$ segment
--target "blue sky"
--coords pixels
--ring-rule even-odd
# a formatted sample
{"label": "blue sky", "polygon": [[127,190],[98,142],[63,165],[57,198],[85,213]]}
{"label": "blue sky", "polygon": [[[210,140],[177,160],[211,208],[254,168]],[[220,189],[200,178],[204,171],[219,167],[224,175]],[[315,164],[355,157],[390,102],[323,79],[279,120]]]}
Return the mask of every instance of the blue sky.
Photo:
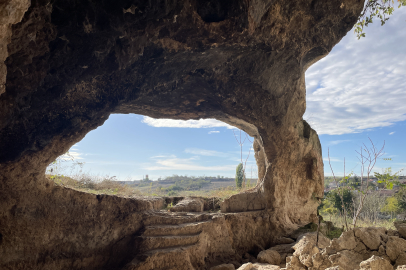
{"label": "blue sky", "polygon": [[[346,170],[359,174],[360,168],[356,152],[364,143],[369,146],[369,138],[378,146],[385,144],[385,157],[393,159],[389,161],[380,160],[375,167],[379,173],[383,168],[392,167],[395,172],[406,166],[406,33],[406,7],[396,11],[385,26],[381,27],[379,22],[375,22],[366,29],[366,37],[358,40],[351,30],[329,54],[306,71],[307,109],[304,117],[318,133],[322,144],[326,175],[332,175],[327,160],[327,151],[330,150],[331,163],[336,175],[342,175],[344,157],[346,161]],[[154,180],[175,174],[195,176],[223,176],[234,177],[236,167],[240,161],[240,148],[230,127],[223,123],[213,119],[194,121],[157,120],[139,115],[111,115],[104,125],[86,135],[84,139],[73,146],[70,151],[77,161],[84,162],[84,171],[92,174],[115,176],[119,179],[140,179],[147,174]],[[247,162],[247,174],[256,177],[257,171],[252,150]],[[251,144],[247,139],[243,148],[243,160],[247,158]],[[240,131],[234,130],[238,137]]]}

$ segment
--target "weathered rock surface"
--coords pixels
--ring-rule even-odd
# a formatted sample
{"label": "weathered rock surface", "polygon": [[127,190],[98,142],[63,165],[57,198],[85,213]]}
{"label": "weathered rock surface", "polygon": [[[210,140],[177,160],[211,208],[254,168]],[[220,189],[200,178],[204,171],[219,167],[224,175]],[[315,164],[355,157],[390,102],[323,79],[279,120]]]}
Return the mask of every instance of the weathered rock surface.
{"label": "weathered rock surface", "polygon": [[335,254],[331,255],[330,254],[329,259],[334,267],[335,266],[339,265],[342,269],[346,270],[350,270],[359,269],[359,265],[363,260],[363,256],[360,254],[356,252],[349,250],[343,250]]}
{"label": "weathered rock surface", "polygon": [[293,242],[295,243],[287,244],[283,244],[272,247],[269,249],[277,251],[280,255],[281,257],[281,261],[283,261],[284,262],[288,256],[292,256],[295,250],[294,251],[293,246],[297,243]]}
{"label": "weathered rock surface", "polygon": [[354,232],[355,236],[359,238],[369,249],[374,250],[378,250],[380,245],[381,245],[381,236],[386,234],[386,230],[387,229],[383,228],[367,227],[369,228],[358,228],[354,229]]}
{"label": "weathered rock surface", "polygon": [[247,263],[243,265],[237,270],[279,270],[282,268],[278,267],[280,266],[267,264],[257,263],[253,263],[255,264],[249,263]]}
{"label": "weathered rock surface", "polygon": [[360,270],[392,270],[394,269],[392,265],[391,265],[389,261],[377,256],[372,256],[371,258],[367,260],[360,263]]}
{"label": "weathered rock surface", "polygon": [[399,234],[402,238],[406,238],[406,222],[404,221],[396,221],[395,220],[394,225],[396,228]]}
{"label": "weathered rock surface", "polygon": [[345,250],[352,250],[356,248],[358,243],[357,242],[354,235],[354,231],[350,230],[351,231],[343,232],[342,234],[339,238],[333,239],[331,242],[331,246],[334,250],[338,251]]}
{"label": "weathered rock surface", "polygon": [[223,264],[221,265],[215,266],[210,268],[210,270],[235,270],[235,266],[232,264]]}
{"label": "weathered rock surface", "polygon": [[319,238],[317,246],[316,245],[316,240],[317,234],[315,233],[307,233],[299,238],[295,245],[294,244],[293,248],[295,251],[292,255],[297,256],[302,264],[308,267],[312,267],[312,256],[315,254],[320,252],[320,250],[330,245],[330,239],[321,234],[319,234]]}
{"label": "weathered rock surface", "polygon": [[406,252],[406,240],[395,236],[389,236],[386,245],[386,253],[392,262],[395,262],[400,254]]}
{"label": "weathered rock surface", "polygon": [[174,206],[170,208],[170,211],[173,212],[202,212],[204,208],[204,202],[202,199],[194,197],[195,198],[188,197],[186,198],[185,198],[179,202]]}
{"label": "weathered rock surface", "polygon": [[274,241],[275,246],[276,245],[291,244],[295,242],[296,241],[291,238],[285,237],[280,237],[278,238]]}
{"label": "weathered rock surface", "polygon": [[260,252],[257,257],[259,263],[265,263],[275,265],[279,265],[281,262],[281,258],[280,254],[276,251],[271,249],[269,249]]}
{"label": "weathered rock surface", "polygon": [[[323,193],[323,163],[320,143],[316,133],[302,118],[305,108],[305,71],[312,64],[326,55],[352,27],[362,9],[364,1],[357,0],[307,1],[268,0],[260,1],[226,0],[187,1],[156,1],[108,0],[100,2],[67,0],[37,1],[5,0],[0,5],[0,269],[119,269],[123,267],[149,267],[153,260],[162,267],[170,267],[169,262],[199,269],[205,266],[201,256],[216,254],[221,257],[236,254],[240,256],[258,244],[264,246],[267,240],[306,224],[316,218],[316,208]],[[141,240],[137,238],[153,218],[157,226],[172,225],[187,218],[156,212],[155,204],[146,200],[87,194],[56,186],[44,177],[46,167],[92,130],[102,125],[111,114],[125,114],[134,113],[159,118],[184,119],[215,118],[242,129],[255,138],[255,150],[261,178],[253,191],[231,197],[222,204],[223,212],[239,212],[260,210],[264,213],[226,214],[208,233],[196,232],[211,247],[206,249],[199,245],[182,250],[171,248],[159,251],[144,250],[136,244],[145,243],[144,248],[174,243],[174,235],[159,240],[149,237]],[[193,242],[196,236],[181,236],[181,243]]]}

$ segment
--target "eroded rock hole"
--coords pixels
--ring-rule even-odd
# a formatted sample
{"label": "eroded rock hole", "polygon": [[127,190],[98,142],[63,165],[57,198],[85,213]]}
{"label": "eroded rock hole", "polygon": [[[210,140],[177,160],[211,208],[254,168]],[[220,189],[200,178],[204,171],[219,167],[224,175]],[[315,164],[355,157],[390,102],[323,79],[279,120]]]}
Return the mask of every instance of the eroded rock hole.
{"label": "eroded rock hole", "polygon": [[[212,119],[185,121],[162,120],[132,114],[128,115],[116,114],[111,116],[101,127],[87,134],[83,140],[77,143],[65,154],[61,156],[49,166],[46,173],[48,178],[58,185],[90,193],[99,194],[96,199],[103,200],[102,194],[124,196],[148,196],[173,197],[164,201],[165,205],[174,205],[184,197],[191,196],[214,198],[209,204],[218,206],[218,202],[223,198],[257,186],[258,172],[253,145],[254,139],[244,132],[225,123]],[[241,179],[241,167],[245,173]],[[240,178],[236,181],[237,174]]]}

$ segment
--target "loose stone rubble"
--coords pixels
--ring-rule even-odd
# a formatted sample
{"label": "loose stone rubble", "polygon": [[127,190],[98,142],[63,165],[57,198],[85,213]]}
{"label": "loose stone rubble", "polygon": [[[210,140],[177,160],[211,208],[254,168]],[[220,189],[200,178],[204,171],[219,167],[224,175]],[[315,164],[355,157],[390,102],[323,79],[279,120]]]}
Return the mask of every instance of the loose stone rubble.
{"label": "loose stone rubble", "polygon": [[171,207],[170,210],[172,212],[203,212],[204,208],[204,203],[203,199],[199,198],[186,197],[175,205],[176,206]]}
{"label": "loose stone rubble", "polygon": [[[317,232],[311,232],[305,233],[297,237],[296,242],[289,244],[278,244],[266,250],[260,251],[257,257],[258,262],[248,262],[238,268],[238,270],[259,269],[304,270],[395,270],[406,270],[406,240],[396,231],[383,228],[367,227],[369,228],[358,228],[342,233],[340,237],[331,240],[320,233],[317,245],[316,242]],[[278,238],[273,242],[278,243],[289,242],[289,240]],[[286,257],[285,261],[280,261],[279,258]],[[396,224],[397,228],[404,224]]]}

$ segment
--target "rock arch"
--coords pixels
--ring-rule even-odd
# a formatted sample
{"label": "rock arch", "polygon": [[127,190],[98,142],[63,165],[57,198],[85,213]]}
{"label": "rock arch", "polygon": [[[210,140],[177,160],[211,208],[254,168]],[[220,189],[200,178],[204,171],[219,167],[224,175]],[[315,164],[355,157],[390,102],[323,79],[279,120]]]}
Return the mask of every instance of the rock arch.
{"label": "rock arch", "polygon": [[[267,222],[267,229],[256,228],[251,241],[244,243],[240,235],[231,229],[235,253],[248,249],[259,239],[293,229],[315,218],[317,200],[323,193],[323,164],[318,136],[302,118],[305,108],[305,69],[330,51],[353,26],[364,4],[361,0],[329,1],[260,1],[231,1],[155,0],[109,0],[98,2],[87,0],[36,0],[30,1],[9,0],[0,4],[0,47],[1,51],[0,110],[0,265],[13,269],[23,269],[28,266],[39,269],[120,269],[137,251],[137,247],[131,244],[137,231],[142,227],[146,212],[155,208],[152,202],[86,194],[54,186],[44,178],[45,166],[102,123],[113,113],[136,113],[158,118],[186,119],[215,118],[242,129],[255,138],[256,157],[262,181],[251,193],[236,195],[224,203],[223,210],[231,212],[259,210],[260,222]],[[245,215],[230,214],[223,217],[226,223],[236,219],[245,222]],[[220,255],[228,249],[219,247],[217,251]]]}

